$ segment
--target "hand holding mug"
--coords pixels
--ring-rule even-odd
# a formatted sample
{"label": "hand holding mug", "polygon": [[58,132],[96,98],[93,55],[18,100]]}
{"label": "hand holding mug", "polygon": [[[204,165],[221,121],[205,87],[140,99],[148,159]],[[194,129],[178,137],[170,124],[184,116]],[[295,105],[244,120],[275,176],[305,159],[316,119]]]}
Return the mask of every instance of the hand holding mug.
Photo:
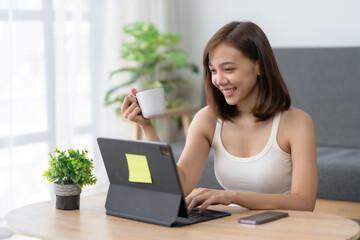
{"label": "hand holding mug", "polygon": [[141,110],[136,97],[137,92],[138,91],[134,88],[131,89],[131,94],[126,97],[125,98],[121,107],[121,113],[124,118],[131,121],[138,123],[139,125],[143,125],[150,122],[150,120],[144,118],[141,114]]}
{"label": "hand holding mug", "polygon": [[124,118],[137,123],[142,126],[150,122],[149,118],[152,118],[165,113],[165,104],[164,89],[162,88],[148,90],[140,92],[133,88],[131,90],[131,95],[125,97],[122,107],[121,112]]}

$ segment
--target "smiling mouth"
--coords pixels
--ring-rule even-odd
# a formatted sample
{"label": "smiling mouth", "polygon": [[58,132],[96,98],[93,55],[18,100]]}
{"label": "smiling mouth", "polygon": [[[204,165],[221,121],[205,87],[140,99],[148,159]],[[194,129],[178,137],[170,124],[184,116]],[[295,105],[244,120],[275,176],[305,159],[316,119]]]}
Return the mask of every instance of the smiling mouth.
{"label": "smiling mouth", "polygon": [[221,89],[221,90],[224,94],[228,94],[234,91],[235,89],[236,91],[236,87],[232,88],[226,89]]}

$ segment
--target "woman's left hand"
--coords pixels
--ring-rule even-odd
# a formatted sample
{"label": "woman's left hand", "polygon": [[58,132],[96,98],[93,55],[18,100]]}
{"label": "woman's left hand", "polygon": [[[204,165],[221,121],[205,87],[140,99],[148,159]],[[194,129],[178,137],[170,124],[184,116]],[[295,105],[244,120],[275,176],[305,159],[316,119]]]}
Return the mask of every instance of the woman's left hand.
{"label": "woman's left hand", "polygon": [[203,212],[208,206],[213,205],[219,205],[217,204],[227,205],[231,204],[232,200],[233,193],[232,191],[222,190],[210,189],[204,188],[200,188],[195,190],[190,194],[186,197],[186,201],[188,208],[189,212],[190,211],[195,207],[199,207],[200,208],[200,212]]}

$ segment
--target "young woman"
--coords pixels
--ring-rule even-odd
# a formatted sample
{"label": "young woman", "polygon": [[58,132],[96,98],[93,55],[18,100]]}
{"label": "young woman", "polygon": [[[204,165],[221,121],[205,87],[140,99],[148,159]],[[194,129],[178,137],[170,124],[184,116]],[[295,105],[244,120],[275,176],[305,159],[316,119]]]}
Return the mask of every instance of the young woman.
{"label": "young woman", "polygon": [[[205,47],[203,58],[204,77],[208,106],[204,107],[195,115],[188,132],[185,147],[177,165],[179,174],[189,210],[198,206],[202,211],[210,205],[221,204],[225,205],[236,204],[251,209],[284,209],[313,211],[315,204],[318,184],[317,171],[315,131],[311,117],[301,110],[291,107],[290,96],[280,73],[271,47],[266,36],[258,26],[251,22],[232,22],[222,27],[210,40]],[[135,97],[137,91],[133,88],[132,93],[123,101],[122,112],[124,117],[139,124],[142,128],[147,139],[151,141],[160,141],[149,119],[144,119]],[[202,188],[193,190],[201,176],[211,148],[215,150],[215,173],[218,180],[225,190],[206,189]]]}

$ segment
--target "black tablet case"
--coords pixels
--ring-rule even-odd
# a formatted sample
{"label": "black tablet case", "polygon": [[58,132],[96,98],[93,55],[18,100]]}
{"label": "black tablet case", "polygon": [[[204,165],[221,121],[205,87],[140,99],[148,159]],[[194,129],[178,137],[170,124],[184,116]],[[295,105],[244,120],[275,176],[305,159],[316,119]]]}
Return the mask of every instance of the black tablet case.
{"label": "black tablet case", "polygon": [[[129,140],[102,138],[98,138],[98,142],[110,183],[105,206],[106,210],[106,214],[111,215],[168,226],[174,226],[177,217],[187,217],[188,215],[175,163],[170,146],[166,143],[151,142],[135,140]],[[125,154],[145,155],[146,156],[152,179],[152,183],[129,182],[129,171]]]}

